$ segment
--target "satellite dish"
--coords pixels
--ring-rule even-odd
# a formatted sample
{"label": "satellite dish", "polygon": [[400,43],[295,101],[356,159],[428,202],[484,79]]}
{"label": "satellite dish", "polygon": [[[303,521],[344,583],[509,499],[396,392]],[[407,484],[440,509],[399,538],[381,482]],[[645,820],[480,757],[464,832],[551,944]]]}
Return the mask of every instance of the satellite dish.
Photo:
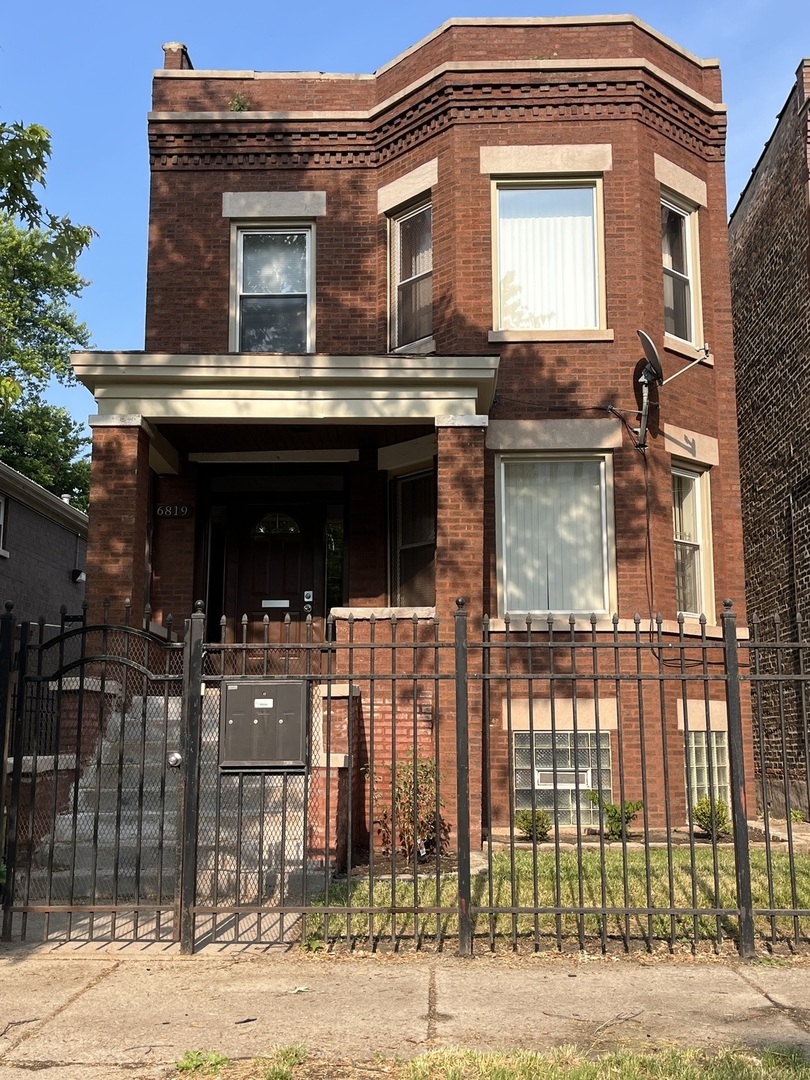
{"label": "satellite dish", "polygon": [[639,380],[648,385],[663,384],[664,380],[663,370],[656,346],[648,335],[643,330],[638,330],[637,333],[640,339],[647,363]]}

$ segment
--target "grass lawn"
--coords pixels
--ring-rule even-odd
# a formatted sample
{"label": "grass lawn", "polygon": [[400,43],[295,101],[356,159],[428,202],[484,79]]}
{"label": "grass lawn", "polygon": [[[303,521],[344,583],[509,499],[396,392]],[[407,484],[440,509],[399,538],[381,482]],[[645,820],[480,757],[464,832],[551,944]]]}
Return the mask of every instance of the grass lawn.
{"label": "grass lawn", "polygon": [[391,1080],[810,1080],[810,1064],[801,1051],[794,1049],[762,1051],[731,1049],[707,1051],[679,1050],[639,1053],[621,1050],[591,1059],[568,1047],[543,1054],[526,1051],[487,1053],[459,1050],[434,1051],[409,1061],[378,1059],[366,1062],[343,1062],[310,1057],[301,1046],[275,1050],[266,1057],[232,1064],[214,1052],[189,1052],[176,1065],[178,1077],[212,1077],[223,1080],[331,1080],[387,1077]]}
{"label": "grass lawn", "polygon": [[[532,851],[516,850],[513,865],[508,851],[494,853],[490,872],[474,874],[472,882],[473,932],[478,937],[497,939],[598,939],[690,941],[735,938],[737,930],[734,854],[730,848],[696,848],[693,863],[689,848],[638,850],[612,847],[605,851],[603,875],[599,851],[560,851],[556,859],[554,848],[539,850],[535,861]],[[316,915],[307,917],[306,940],[312,945],[319,941],[454,937],[458,930],[456,874],[443,874],[439,881],[429,875],[396,879],[393,892],[390,878],[376,879],[371,896],[367,877],[332,884],[322,901],[326,907],[375,908],[373,912]],[[810,909],[810,855],[794,855],[795,897],[792,893],[787,853],[772,852],[770,890],[765,851],[751,851],[751,875],[755,909]],[[794,918],[757,916],[754,922],[759,939],[794,936]],[[800,936],[810,937],[810,917],[798,919]]]}

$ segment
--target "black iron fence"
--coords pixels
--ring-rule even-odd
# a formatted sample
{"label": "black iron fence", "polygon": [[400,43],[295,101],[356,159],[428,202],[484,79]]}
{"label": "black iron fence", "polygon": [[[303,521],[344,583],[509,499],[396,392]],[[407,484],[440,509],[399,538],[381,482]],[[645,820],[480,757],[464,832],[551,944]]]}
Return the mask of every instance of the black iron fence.
{"label": "black iron fence", "polygon": [[688,948],[799,949],[810,941],[810,844],[807,723],[808,639],[802,621],[752,624],[750,637],[739,633],[729,605],[718,628],[683,623],[476,619],[460,605],[450,626],[436,618],[368,614],[333,620],[320,641],[311,623],[272,642],[267,625],[262,641],[206,642],[201,608],[177,632],[169,624],[158,635],[129,624],[64,624],[54,635],[0,616],[0,714],[4,745],[2,780],[5,836],[4,938],[65,937],[178,941],[185,952],[211,941],[303,945],[309,948],[426,946],[459,950]]}

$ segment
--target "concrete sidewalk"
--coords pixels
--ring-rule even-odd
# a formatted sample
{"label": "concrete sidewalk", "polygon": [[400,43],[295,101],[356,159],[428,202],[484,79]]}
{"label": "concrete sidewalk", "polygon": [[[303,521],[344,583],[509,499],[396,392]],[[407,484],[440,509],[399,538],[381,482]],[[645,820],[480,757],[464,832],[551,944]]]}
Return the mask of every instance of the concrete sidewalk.
{"label": "concrete sidewalk", "polygon": [[275,1046],[302,1043],[315,1056],[362,1060],[377,1054],[411,1056],[442,1046],[543,1049],[562,1043],[598,1051],[616,1046],[681,1046],[794,1044],[810,1050],[810,963],[806,959],[763,962],[591,958],[483,956],[468,961],[447,955],[333,957],[261,950],[215,951],[182,958],[173,946],[135,944],[119,946],[96,944],[0,945],[0,1080],[20,1080],[29,1075],[64,1080],[150,1080],[175,1075],[173,1065],[189,1049],[213,1049],[237,1060],[268,1052]]}

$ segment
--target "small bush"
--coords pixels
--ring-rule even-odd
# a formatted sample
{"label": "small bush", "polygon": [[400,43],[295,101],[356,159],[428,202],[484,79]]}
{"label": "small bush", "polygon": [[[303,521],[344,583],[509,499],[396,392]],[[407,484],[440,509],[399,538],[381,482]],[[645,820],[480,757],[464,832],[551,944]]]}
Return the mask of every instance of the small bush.
{"label": "small bush", "polygon": [[622,805],[604,801],[598,792],[593,790],[587,792],[587,796],[592,805],[599,808],[602,825],[608,839],[613,840],[626,839],[628,835],[628,828],[630,824],[638,815],[643,808],[643,801],[626,801]]}
{"label": "small bush", "polygon": [[792,823],[797,824],[804,822],[804,814],[802,810],[798,808],[792,808],[790,811],[790,819]]}
{"label": "small bush", "polygon": [[[431,853],[443,854],[449,846],[450,826],[441,813],[443,802],[437,795],[438,778],[433,760],[409,757],[397,764],[394,791],[394,812],[396,828],[396,841],[393,835],[393,823],[390,801],[375,818],[383,848],[389,852],[395,847],[409,860],[415,853],[422,859]],[[376,789],[373,794],[375,803],[388,802]],[[380,779],[375,777],[375,789]]]}
{"label": "small bush", "polygon": [[713,840],[731,834],[731,821],[728,808],[722,799],[711,800],[708,795],[704,795],[693,806],[693,816],[695,824]]}
{"label": "small bush", "polygon": [[524,808],[516,811],[515,816],[515,827],[522,838],[529,840],[546,841],[549,837],[552,826],[551,817],[544,808],[536,809],[533,814],[531,809]]}

